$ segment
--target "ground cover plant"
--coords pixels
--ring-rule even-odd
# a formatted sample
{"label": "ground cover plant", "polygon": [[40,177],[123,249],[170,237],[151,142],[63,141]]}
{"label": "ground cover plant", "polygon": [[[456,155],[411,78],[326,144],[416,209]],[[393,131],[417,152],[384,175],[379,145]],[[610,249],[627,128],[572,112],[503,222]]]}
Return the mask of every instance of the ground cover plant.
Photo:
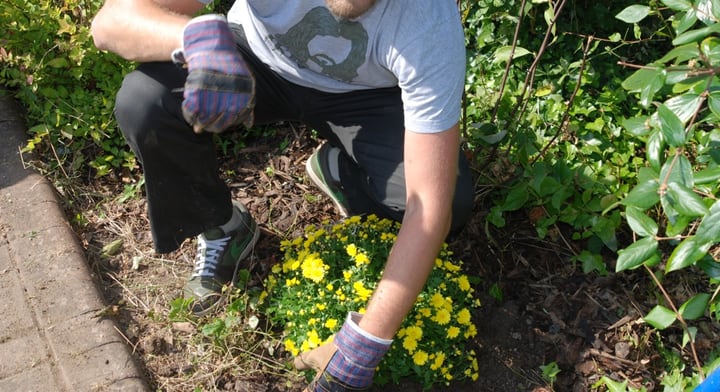
{"label": "ground cover plant", "polygon": [[[540,390],[680,390],[690,388],[717,365],[720,213],[720,144],[717,65],[720,6],[717,0],[611,1],[509,1],[469,0],[459,2],[467,37],[468,71],[462,123],[465,151],[477,173],[476,212],[467,229],[448,244],[463,264],[463,273],[481,278],[472,285],[484,305],[472,311],[478,334],[464,347],[478,354],[478,381],[453,384],[454,390]],[[312,190],[301,169],[313,142],[312,132],[295,123],[224,134],[218,141],[224,175],[235,196],[247,203],[265,231],[240,287],[227,291],[228,306],[219,313],[199,320],[190,316],[177,296],[194,254],[191,241],[178,253],[162,257],[152,252],[143,211],[141,174],[112,119],[113,94],[132,65],[94,48],[88,33],[89,20],[100,5],[100,0],[10,1],[0,2],[0,21],[9,28],[0,41],[0,82],[28,110],[28,150],[39,154],[32,164],[51,177],[66,202],[68,213],[84,244],[124,335],[146,367],[152,387],[159,390],[296,390],[303,377],[285,367],[287,348],[257,302],[273,266],[282,265],[281,242],[303,238],[305,227],[337,219],[328,204]],[[423,385],[424,379],[402,386],[407,390]]]}

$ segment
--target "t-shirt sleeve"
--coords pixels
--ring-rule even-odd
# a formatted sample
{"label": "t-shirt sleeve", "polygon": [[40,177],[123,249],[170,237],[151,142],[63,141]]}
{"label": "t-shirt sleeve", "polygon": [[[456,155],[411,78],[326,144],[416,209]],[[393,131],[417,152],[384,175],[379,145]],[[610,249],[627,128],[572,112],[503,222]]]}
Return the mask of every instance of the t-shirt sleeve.
{"label": "t-shirt sleeve", "polygon": [[401,89],[404,106],[405,128],[418,133],[434,133],[446,130],[459,121],[461,112],[461,102],[464,91],[466,59],[463,31],[458,14],[453,17],[434,22],[406,43],[405,47],[397,48],[398,52],[393,65],[393,72],[397,75],[398,84]]}

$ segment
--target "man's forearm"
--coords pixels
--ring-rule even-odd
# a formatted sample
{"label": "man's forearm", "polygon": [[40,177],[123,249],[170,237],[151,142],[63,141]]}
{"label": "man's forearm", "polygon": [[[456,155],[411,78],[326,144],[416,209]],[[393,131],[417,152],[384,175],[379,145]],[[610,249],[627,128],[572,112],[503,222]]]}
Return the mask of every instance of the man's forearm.
{"label": "man's forearm", "polygon": [[182,31],[193,13],[199,11],[203,5],[194,0],[178,2],[178,10],[169,10],[152,0],[108,0],[94,18],[92,24],[92,34],[95,44],[99,49],[113,52],[128,60],[145,62],[150,61],[170,61],[172,51],[182,46]]}
{"label": "man's forearm", "polygon": [[407,214],[387,262],[383,275],[374,292],[365,314],[359,324],[362,329],[380,338],[390,339],[394,336],[422,290],[433,267],[435,259],[441,247],[448,230],[438,229],[442,227],[442,223],[436,227],[423,223],[422,212],[418,211],[414,214],[411,212]]}

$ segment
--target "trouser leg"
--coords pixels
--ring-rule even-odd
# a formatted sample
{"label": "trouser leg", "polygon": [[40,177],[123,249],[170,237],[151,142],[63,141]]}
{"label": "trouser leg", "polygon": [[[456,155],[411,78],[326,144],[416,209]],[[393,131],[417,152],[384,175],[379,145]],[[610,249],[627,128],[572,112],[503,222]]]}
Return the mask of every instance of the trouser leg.
{"label": "trouser leg", "polygon": [[144,172],[149,219],[156,250],[165,253],[177,249],[184,239],[197,235],[207,229],[222,224],[228,220],[232,212],[229,189],[219,177],[217,159],[211,133],[195,134],[183,118],[181,111],[182,89],[187,73],[172,63],[148,63],[141,65],[134,71],[127,75],[117,95],[115,111],[119,127],[141,165]]}
{"label": "trouser leg", "polygon": [[[374,213],[380,216],[401,221],[406,207],[406,189],[403,158],[404,144],[404,127],[403,106],[399,88],[388,88],[342,94],[331,94],[315,93],[310,102],[305,120],[332,144],[342,149],[340,156],[340,173],[342,186],[351,211],[360,214]],[[452,232],[461,229],[467,221],[473,208],[473,181],[469,166],[464,156],[460,154],[458,165],[458,175],[453,203]]]}

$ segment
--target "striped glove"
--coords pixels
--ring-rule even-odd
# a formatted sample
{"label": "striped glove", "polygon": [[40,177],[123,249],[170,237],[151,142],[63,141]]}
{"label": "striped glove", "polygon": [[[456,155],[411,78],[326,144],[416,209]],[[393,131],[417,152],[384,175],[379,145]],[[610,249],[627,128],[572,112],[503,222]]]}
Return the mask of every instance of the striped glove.
{"label": "striped glove", "polygon": [[361,315],[352,311],[333,341],[317,348],[300,354],[293,362],[297,370],[312,369],[318,370],[318,374],[304,392],[340,392],[370,390],[376,368],[391,345],[392,341],[378,338],[362,330],[357,324]]}
{"label": "striped glove", "polygon": [[204,15],[191,20],[184,29],[182,50],[173,53],[173,60],[177,63],[184,63],[188,70],[188,77],[185,84],[182,106],[183,116],[197,134],[203,131],[218,133],[232,126],[241,124],[252,125],[252,114],[254,106],[255,81],[242,56],[236,48],[233,36],[225,17],[221,15]]}

